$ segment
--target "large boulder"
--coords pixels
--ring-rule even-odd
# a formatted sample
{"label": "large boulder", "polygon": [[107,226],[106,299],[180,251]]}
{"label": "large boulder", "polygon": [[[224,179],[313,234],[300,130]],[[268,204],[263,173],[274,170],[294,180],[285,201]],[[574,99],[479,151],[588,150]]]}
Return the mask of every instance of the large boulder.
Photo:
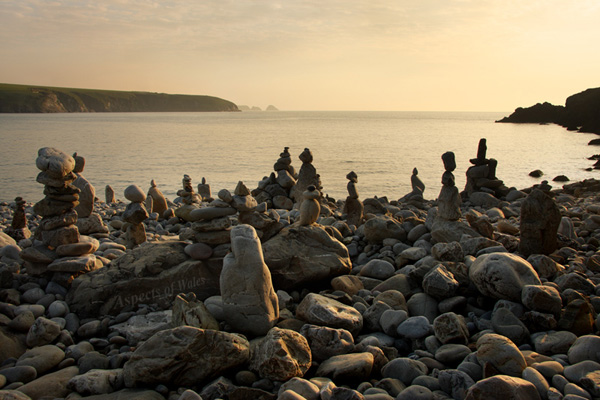
{"label": "large boulder", "polygon": [[524,259],[516,255],[509,253],[492,253],[479,256],[473,263],[469,269],[469,276],[472,282],[482,294],[497,299],[502,299],[516,302],[520,302],[522,290],[525,285],[540,285],[542,284],[537,274],[532,266]]}
{"label": "large boulder", "polygon": [[403,228],[400,222],[399,222],[393,218],[386,216],[377,216],[366,221],[364,225],[364,232],[367,241],[373,243],[381,243],[384,239],[391,238],[396,239],[401,241],[405,241],[407,237],[407,233]]}
{"label": "large boulder", "polygon": [[163,309],[170,309],[174,298],[180,293],[194,292],[200,301],[219,293],[219,277],[222,266],[222,259],[212,259],[201,261],[190,260],[184,251],[186,242],[173,241],[148,244],[135,249],[120,257],[104,268],[80,276],[74,280],[66,299],[71,311],[83,318],[101,315],[116,315],[126,306],[136,306],[140,304],[156,304]]}
{"label": "large boulder", "polygon": [[277,289],[288,290],[293,288],[297,289],[298,285],[327,281],[336,276],[347,274],[351,271],[352,265],[346,246],[342,243],[328,234],[324,228],[316,224],[308,226],[292,226],[284,228],[281,232],[263,244],[263,250],[265,262],[270,269],[273,285]]}
{"label": "large boulder", "polygon": [[157,333],[137,348],[123,367],[124,382],[126,387],[148,386],[155,386],[159,384],[169,384],[188,387],[195,386],[207,379],[220,375],[230,369],[246,363],[250,357],[250,344],[243,336],[231,333],[200,329],[186,326],[162,331]]}
{"label": "large boulder", "polygon": [[226,322],[237,331],[259,336],[264,335],[274,326],[279,317],[278,299],[273,287],[270,271],[264,261],[260,241],[253,227],[249,225],[242,224],[235,227],[231,230],[231,246],[232,252],[226,255],[223,262],[223,268],[220,278],[220,286]]}

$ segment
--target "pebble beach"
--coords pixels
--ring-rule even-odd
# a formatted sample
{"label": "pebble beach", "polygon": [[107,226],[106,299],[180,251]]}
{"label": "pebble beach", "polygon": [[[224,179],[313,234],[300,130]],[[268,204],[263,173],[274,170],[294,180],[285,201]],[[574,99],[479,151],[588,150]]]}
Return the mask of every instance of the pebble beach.
{"label": "pebble beach", "polygon": [[35,204],[17,201],[0,203],[0,344],[0,398],[5,399],[292,399],[323,400],[346,399],[600,399],[600,181],[593,179],[562,185],[554,182],[520,190],[506,187],[495,175],[496,163],[485,158],[485,141],[469,170],[466,190],[454,186],[454,154],[441,162],[442,192],[430,194],[414,169],[412,183],[413,191],[400,199],[360,198],[360,178],[349,172],[347,199],[325,197],[309,148],[292,157],[286,147],[262,182],[240,182],[233,192],[194,182],[185,174],[177,198],[166,199],[152,182],[147,190],[133,185],[118,195],[85,181],[84,158],[47,148],[37,153],[38,183],[46,198]]}

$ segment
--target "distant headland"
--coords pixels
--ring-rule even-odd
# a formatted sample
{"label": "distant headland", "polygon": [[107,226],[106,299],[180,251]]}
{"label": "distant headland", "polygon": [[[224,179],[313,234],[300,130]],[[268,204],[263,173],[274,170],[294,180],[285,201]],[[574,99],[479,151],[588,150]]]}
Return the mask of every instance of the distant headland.
{"label": "distant headland", "polygon": [[575,130],[583,132],[600,134],[600,88],[592,88],[570,96],[566,99],[565,106],[559,106],[553,105],[547,102],[537,104],[527,108],[519,107],[509,116],[495,122],[526,123],[554,123],[562,126],[570,130]]}
{"label": "distant headland", "polygon": [[129,91],[98,90],[92,89],[66,88],[8,84],[0,84],[0,113],[63,113],[86,112],[211,112],[240,111],[233,102],[216,97],[201,95],[187,95]]}

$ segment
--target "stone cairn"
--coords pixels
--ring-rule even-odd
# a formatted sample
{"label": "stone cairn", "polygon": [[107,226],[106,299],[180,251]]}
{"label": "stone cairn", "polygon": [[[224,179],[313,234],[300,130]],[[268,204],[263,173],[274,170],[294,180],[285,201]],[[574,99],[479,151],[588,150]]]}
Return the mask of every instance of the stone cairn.
{"label": "stone cairn", "polygon": [[310,185],[314,186],[318,189],[321,190],[319,176],[315,168],[312,164],[313,158],[312,152],[306,147],[303,152],[299,156],[299,158],[302,162],[298,175],[296,184],[292,188],[290,191],[290,196],[295,203],[300,204],[303,202],[304,196],[303,194]]}
{"label": "stone cairn", "polygon": [[462,214],[460,209],[461,203],[461,198],[457,188],[455,185],[455,178],[452,172],[456,169],[455,156],[453,152],[445,152],[442,156],[445,171],[442,176],[442,187],[438,199],[438,212],[437,217],[449,221],[456,221],[460,219]]}
{"label": "stone cairn", "polygon": [[85,159],[75,153],[72,156],[75,161],[75,166],[73,172],[77,178],[73,182],[73,186],[77,187],[80,191],[79,196],[79,204],[74,208],[78,215],[77,226],[81,235],[91,235],[95,237],[107,237],[108,232],[108,228],[104,223],[101,216],[93,211],[96,197],[95,187],[82,175],[85,165]]}
{"label": "stone cairn", "polygon": [[124,194],[125,198],[131,202],[126,208],[121,218],[126,222],[122,228],[126,233],[126,247],[130,249],[146,241],[146,234],[145,227],[143,223],[149,216],[144,203],[146,196],[142,190],[136,185],[130,185],[125,189]]}
{"label": "stone cairn", "polygon": [[200,196],[194,192],[192,185],[191,177],[185,173],[182,180],[183,188],[177,191],[177,195],[178,195],[182,204],[180,207],[175,210],[175,215],[180,218],[186,221],[192,221],[190,214],[193,211],[199,208],[202,200]]}
{"label": "stone cairn", "polygon": [[358,181],[357,174],[353,171],[352,171],[345,176],[349,180],[347,187],[348,195],[344,204],[343,213],[347,214],[346,220],[348,225],[353,225],[357,227],[361,225],[363,221],[363,216],[364,208],[363,203],[359,200],[359,196],[356,185]]}
{"label": "stone cairn", "polygon": [[48,147],[39,149],[36,165],[41,171],[36,180],[45,186],[44,193],[46,197],[34,205],[34,212],[42,217],[34,236],[44,244],[28,247],[21,252],[21,257],[25,262],[27,272],[32,275],[42,275],[49,272],[53,273],[52,281],[67,287],[74,278],[83,273],[102,267],[102,262],[95,257],[92,253],[98,249],[99,244],[97,240],[80,234],[77,225],[78,216],[75,208],[78,204],[80,190],[71,183],[77,178],[73,171],[76,161],[70,156],[57,149]]}
{"label": "stone cairn", "polygon": [[18,242],[21,240],[31,238],[31,232],[27,226],[27,220],[25,212],[26,201],[20,197],[15,197],[15,208],[11,224],[4,232]]}
{"label": "stone cairn", "polygon": [[294,169],[289,151],[289,147],[285,147],[283,152],[280,153],[280,157],[274,165],[275,173],[271,173],[269,177],[265,177],[258,183],[258,188],[252,191],[252,194],[258,203],[266,202],[269,208],[292,210],[294,202],[290,197],[290,192],[296,183],[296,174]]}
{"label": "stone cairn", "polygon": [[265,263],[260,241],[253,227],[243,224],[234,227],[231,231],[231,251],[223,260],[223,267],[220,277],[220,290],[222,298],[225,321],[233,328],[241,332],[255,336],[266,335],[275,324],[279,317],[278,298],[273,287],[270,271]]}
{"label": "stone cairn", "polygon": [[411,183],[412,191],[400,199],[399,198],[399,202],[406,203],[413,205],[419,208],[423,208],[424,199],[423,194],[425,189],[425,185],[422,181],[418,176],[418,169],[415,167],[412,172],[411,179]]}
{"label": "stone cairn", "polygon": [[317,190],[315,186],[311,185],[303,193],[303,200],[300,207],[300,215],[298,221],[299,225],[304,226],[312,225],[316,222],[319,217],[321,207],[318,200],[321,196],[321,193]]}
{"label": "stone cairn", "polygon": [[202,201],[209,202],[213,201],[215,199],[212,197],[210,185],[207,182],[206,184],[206,180],[203,176],[201,183],[197,185],[198,191],[198,195],[201,197]]}
{"label": "stone cairn", "polygon": [[106,185],[105,190],[105,200],[107,204],[111,204],[116,202],[114,189],[109,185]]}
{"label": "stone cairn", "polygon": [[164,214],[168,207],[166,199],[162,192],[158,188],[156,184],[155,180],[151,180],[150,187],[148,191],[147,198],[152,199],[152,203],[150,208],[147,207],[150,213],[157,213],[159,218],[164,218]]}
{"label": "stone cairn", "polygon": [[555,251],[558,245],[557,236],[558,229],[561,222],[561,214],[559,209],[552,197],[548,194],[551,187],[546,183],[532,190],[530,194],[526,197],[521,207],[520,224],[520,234],[519,251],[523,257],[527,257],[533,254],[543,254],[548,255]]}
{"label": "stone cairn", "polygon": [[470,196],[473,192],[482,191],[493,195],[497,198],[508,195],[509,189],[504,185],[503,181],[496,178],[497,160],[486,158],[487,147],[485,138],[481,138],[479,142],[477,154],[476,158],[469,160],[472,166],[467,169],[466,176],[466,183],[464,193],[465,196]]}

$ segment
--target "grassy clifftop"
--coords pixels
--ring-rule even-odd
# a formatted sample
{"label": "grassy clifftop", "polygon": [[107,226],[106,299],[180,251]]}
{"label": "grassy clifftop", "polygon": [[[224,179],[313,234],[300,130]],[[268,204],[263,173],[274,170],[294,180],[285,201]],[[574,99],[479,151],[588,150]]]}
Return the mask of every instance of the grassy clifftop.
{"label": "grassy clifftop", "polygon": [[0,113],[47,113],[70,112],[148,112],[229,111],[239,111],[237,106],[231,102],[217,97],[197,95],[175,95],[160,93],[119,91],[86,89],[50,87],[10,84],[0,84]]}

